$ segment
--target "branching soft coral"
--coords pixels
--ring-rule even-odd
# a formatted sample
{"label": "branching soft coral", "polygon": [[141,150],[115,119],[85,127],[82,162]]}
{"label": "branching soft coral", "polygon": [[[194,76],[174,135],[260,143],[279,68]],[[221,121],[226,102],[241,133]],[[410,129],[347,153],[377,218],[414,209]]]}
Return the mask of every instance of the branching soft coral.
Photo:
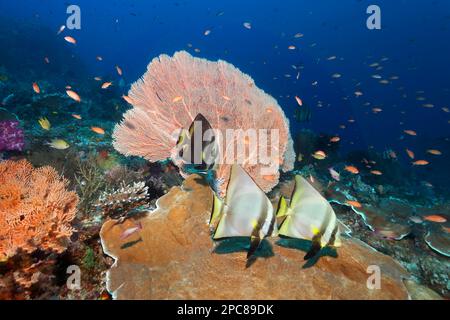
{"label": "branching soft coral", "polygon": [[37,249],[61,252],[65,249],[67,240],[73,232],[70,222],[75,218],[77,204],[79,199],[75,192],[66,191],[68,181],[60,177],[52,167],[44,167],[36,169],[26,160],[20,161],[5,161],[0,163],[0,261],[5,260],[15,255],[18,249],[31,253]]}

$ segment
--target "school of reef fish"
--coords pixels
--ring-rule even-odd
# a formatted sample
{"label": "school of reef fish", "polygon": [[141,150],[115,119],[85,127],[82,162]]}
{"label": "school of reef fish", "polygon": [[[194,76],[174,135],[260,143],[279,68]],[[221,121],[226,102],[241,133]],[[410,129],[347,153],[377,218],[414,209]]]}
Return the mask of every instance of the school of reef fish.
{"label": "school of reef fish", "polygon": [[[190,46],[171,55],[162,54],[151,61],[145,74],[128,89],[122,77],[126,70],[120,63],[111,65],[110,75],[89,75],[76,57],[67,62],[63,57],[70,55],[69,46],[78,43],[62,26],[58,31],[30,30],[36,26],[23,26],[15,33],[42,58],[38,67],[33,59],[20,62],[14,59],[16,47],[4,48],[0,68],[0,299],[240,299],[329,299],[441,299],[450,297],[450,197],[405,169],[394,150],[379,152],[373,149],[340,153],[341,136],[304,130],[294,135],[290,132],[289,121],[306,122],[312,115],[299,94],[292,98],[297,109],[294,119],[288,119],[277,100],[259,88],[252,79],[228,62],[193,57],[187,50],[200,56],[201,50]],[[280,135],[277,158],[271,159],[276,165],[276,174],[262,174],[264,165],[253,161],[251,151],[242,164],[203,164],[198,168],[188,168],[182,151],[193,150],[194,119],[220,132],[230,129],[277,129]],[[430,147],[418,157],[411,146],[404,151],[413,167],[425,168],[448,151]],[[382,290],[373,292],[366,287],[367,267],[374,264],[382,267]],[[67,268],[73,264],[81,269],[81,288],[73,290],[66,286]],[[379,72],[372,77],[384,86],[398,79],[394,76],[387,79],[380,76],[383,58],[369,67]],[[407,138],[419,135],[412,129],[405,129]],[[251,32],[252,22],[243,22],[243,28]],[[300,78],[300,70],[294,65],[296,81]],[[338,81],[342,74],[334,73],[331,81]],[[382,113],[382,108],[372,107],[373,114]],[[45,49],[57,48],[53,57]],[[5,23],[2,36],[12,27]],[[182,131],[177,137],[169,134],[178,129]],[[356,89],[355,96],[360,98],[364,93]],[[296,33],[293,42],[304,37]],[[293,43],[286,50],[297,50]],[[339,59],[331,55],[325,61]],[[424,102],[426,108],[435,107]]]}

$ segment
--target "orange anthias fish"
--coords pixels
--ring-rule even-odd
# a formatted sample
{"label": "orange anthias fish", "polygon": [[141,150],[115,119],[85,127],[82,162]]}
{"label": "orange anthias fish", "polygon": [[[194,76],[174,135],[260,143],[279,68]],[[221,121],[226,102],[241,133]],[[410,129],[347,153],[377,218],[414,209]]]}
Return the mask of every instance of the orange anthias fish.
{"label": "orange anthias fish", "polygon": [[418,165],[422,166],[430,164],[429,163],[429,162],[425,160],[418,160],[416,161],[415,162],[414,160],[413,165]]}
{"label": "orange anthias fish", "polygon": [[72,44],[76,44],[77,42],[74,38],[70,36],[66,36],[65,38],[64,36],[64,40],[66,40],[68,42]]}
{"label": "orange anthias fish", "polygon": [[36,82],[35,81],[32,85],[34,92],[38,94],[40,93],[40,88]]}
{"label": "orange anthias fish", "polygon": [[106,89],[110,87],[112,84],[112,82],[104,82],[101,87],[102,89]]}
{"label": "orange anthias fish", "polygon": [[91,127],[91,130],[96,133],[102,135],[104,135],[105,134],[105,130],[99,127]]}
{"label": "orange anthias fish", "polygon": [[439,223],[444,223],[448,220],[442,216],[438,215],[426,215],[428,216],[424,216],[423,219],[429,221]]}
{"label": "orange anthias fish", "polygon": [[79,95],[74,91],[70,90],[66,90],[67,95],[74,100],[78,102],[81,102],[81,99]]}
{"label": "orange anthias fish", "polygon": [[416,136],[418,134],[413,130],[404,130],[405,133],[412,136]]}
{"label": "orange anthias fish", "polygon": [[127,103],[132,104],[133,103],[132,99],[128,96],[127,95],[123,95],[122,97]]}
{"label": "orange anthias fish", "polygon": [[412,150],[406,149],[405,150],[408,156],[412,159],[416,158],[415,157],[415,156],[414,152],[410,151]]}
{"label": "orange anthias fish", "polygon": [[346,203],[347,204],[356,208],[360,208],[362,207],[361,203],[357,202],[359,201],[347,200]]}
{"label": "orange anthias fish", "polygon": [[302,100],[297,96],[295,96],[296,101],[300,107],[301,106],[303,105],[303,104]]}
{"label": "orange anthias fish", "polygon": [[262,178],[267,181],[272,182],[276,181],[277,179],[277,175],[263,175]]}
{"label": "orange anthias fish", "polygon": [[344,169],[349,172],[353,174],[358,174],[359,172],[359,171],[356,167],[352,166],[346,166]]}
{"label": "orange anthias fish", "polygon": [[336,136],[334,138],[333,136],[330,140],[330,142],[334,142],[332,143],[339,142],[340,141],[340,137]]}
{"label": "orange anthias fish", "polygon": [[121,68],[120,67],[116,65],[116,70],[119,76],[122,76],[123,73]]}
{"label": "orange anthias fish", "polygon": [[182,96],[178,96],[174,98],[173,99],[172,101],[173,103],[181,101],[183,98]]}
{"label": "orange anthias fish", "polygon": [[72,114],[72,117],[76,119],[81,120],[82,119],[81,115],[77,114]]}
{"label": "orange anthias fish", "polygon": [[382,172],[378,170],[373,170],[369,172],[374,175],[380,175],[378,176],[382,175]]}
{"label": "orange anthias fish", "polygon": [[427,152],[433,155],[442,155],[442,152],[438,150],[434,149],[431,149],[427,150]]}

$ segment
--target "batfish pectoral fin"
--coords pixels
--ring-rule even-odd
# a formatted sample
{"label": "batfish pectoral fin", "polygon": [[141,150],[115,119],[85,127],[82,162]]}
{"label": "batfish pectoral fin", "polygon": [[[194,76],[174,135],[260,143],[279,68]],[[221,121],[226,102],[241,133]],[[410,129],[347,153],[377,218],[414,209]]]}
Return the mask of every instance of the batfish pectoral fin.
{"label": "batfish pectoral fin", "polygon": [[310,249],[307,253],[304,258],[304,260],[308,260],[316,256],[322,248],[321,241],[321,235],[317,235],[313,237],[312,241],[312,245]]}

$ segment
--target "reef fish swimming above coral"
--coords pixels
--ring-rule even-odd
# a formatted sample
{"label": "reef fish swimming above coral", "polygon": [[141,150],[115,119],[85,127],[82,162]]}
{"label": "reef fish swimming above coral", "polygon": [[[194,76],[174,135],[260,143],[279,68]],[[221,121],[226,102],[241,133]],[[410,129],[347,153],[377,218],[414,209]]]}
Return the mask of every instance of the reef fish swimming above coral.
{"label": "reef fish swimming above coral", "polygon": [[[61,1],[0,1],[0,300],[219,299],[292,299],[450,299],[450,97],[449,76],[450,36],[449,1],[380,1],[372,6],[364,1],[135,1],[79,0],[72,4]],[[277,309],[275,317],[283,318],[284,307]],[[406,19],[393,19],[399,11]]]}

